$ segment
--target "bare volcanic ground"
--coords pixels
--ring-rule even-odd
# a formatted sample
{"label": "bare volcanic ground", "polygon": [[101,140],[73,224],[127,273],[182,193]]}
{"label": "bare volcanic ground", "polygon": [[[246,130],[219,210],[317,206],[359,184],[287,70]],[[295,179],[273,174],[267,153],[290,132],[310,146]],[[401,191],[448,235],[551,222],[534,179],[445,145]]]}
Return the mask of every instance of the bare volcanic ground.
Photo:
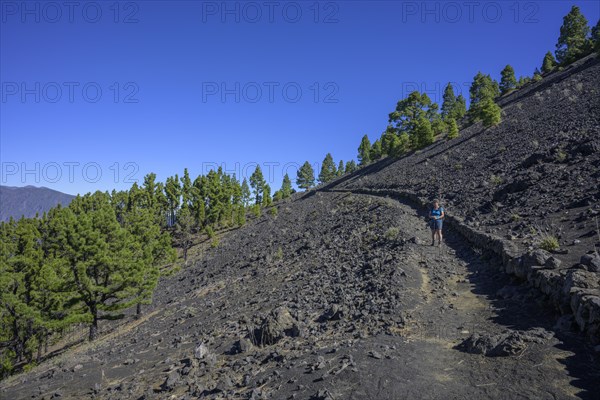
{"label": "bare volcanic ground", "polygon": [[0,382],[1,399],[62,398],[131,399],[413,399],[462,399],[466,398],[523,399],[599,398],[600,380],[597,357],[565,318],[558,320],[541,295],[499,271],[495,259],[466,245],[464,239],[449,230],[444,247],[432,247],[424,219],[411,206],[386,198],[361,194],[311,191],[278,205],[278,216],[266,214],[245,227],[223,237],[219,246],[198,258],[191,266],[160,282],[152,305],[141,320],[128,320],[92,344],[79,344],[28,372]]}

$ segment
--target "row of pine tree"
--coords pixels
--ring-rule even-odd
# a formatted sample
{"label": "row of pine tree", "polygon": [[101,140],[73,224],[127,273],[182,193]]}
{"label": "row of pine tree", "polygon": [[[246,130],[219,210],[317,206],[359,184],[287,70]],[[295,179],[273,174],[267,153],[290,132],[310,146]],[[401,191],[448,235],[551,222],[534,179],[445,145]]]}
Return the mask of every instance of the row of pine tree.
{"label": "row of pine tree", "polygon": [[167,178],[165,182],[157,182],[154,172],[146,175],[141,186],[136,183],[127,191],[98,192],[76,197],[68,207],[55,207],[39,218],[23,218],[0,223],[0,373],[0,377],[10,373],[17,364],[38,362],[53,342],[74,325],[85,324],[89,327],[89,340],[97,339],[100,320],[123,318],[125,310],[135,307],[135,316],[142,314],[142,304],[149,304],[163,267],[174,263],[177,258],[175,247],[181,248],[184,261],[196,233],[203,232],[210,238],[220,229],[245,225],[248,212],[258,215],[262,207],[272,206],[272,202],[290,197],[294,191],[291,180],[285,174],[281,188],[273,195],[258,165],[249,179],[242,182],[218,169],[192,180],[186,168],[181,178],[177,175]]}
{"label": "row of pine tree", "polygon": [[550,52],[546,52],[540,69],[536,68],[532,77],[520,77],[517,81],[513,66],[507,65],[501,72],[501,79],[499,83],[488,74],[477,73],[469,89],[470,105],[467,111],[466,100],[462,95],[456,96],[453,87],[450,83],[445,87],[442,106],[440,111],[438,104],[432,101],[427,94],[414,91],[398,102],[395,109],[389,116],[387,128],[375,142],[371,143],[368,136],[364,134],[358,149],[358,161],[362,165],[387,156],[396,157],[429,145],[434,142],[435,137],[445,133],[448,140],[458,137],[459,129],[480,121],[488,128],[501,122],[501,109],[496,103],[497,99],[532,82],[538,82],[547,74],[560,69],[594,52],[600,52],[600,20],[592,29],[578,7],[573,6],[569,13],[564,17],[556,47],[555,56]]}

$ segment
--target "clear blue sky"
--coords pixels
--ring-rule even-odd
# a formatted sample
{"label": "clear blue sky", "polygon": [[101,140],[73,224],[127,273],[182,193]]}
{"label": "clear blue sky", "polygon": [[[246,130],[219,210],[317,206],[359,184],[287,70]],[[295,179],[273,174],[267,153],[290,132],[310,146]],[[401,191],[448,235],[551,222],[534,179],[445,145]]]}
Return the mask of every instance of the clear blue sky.
{"label": "clear blue sky", "polygon": [[295,181],[296,167],[306,160],[318,164],[329,151],[336,161],[354,159],[361,136],[379,137],[397,101],[417,88],[439,101],[446,82],[453,81],[468,97],[468,84],[479,70],[499,79],[499,71],[509,62],[519,75],[532,75],[547,50],[554,50],[562,20],[572,5],[578,5],[592,26],[600,16],[599,1],[535,1],[423,2],[419,1],[255,2],[187,1],[79,2],[71,7],[63,2],[0,1],[0,34],[0,138],[1,184],[46,186],[69,193],[129,188],[132,178],[141,181],[146,173],[155,171],[161,181],[188,167],[193,178],[216,164],[239,176],[251,174],[256,162],[261,164],[274,189],[279,187],[285,168]]}

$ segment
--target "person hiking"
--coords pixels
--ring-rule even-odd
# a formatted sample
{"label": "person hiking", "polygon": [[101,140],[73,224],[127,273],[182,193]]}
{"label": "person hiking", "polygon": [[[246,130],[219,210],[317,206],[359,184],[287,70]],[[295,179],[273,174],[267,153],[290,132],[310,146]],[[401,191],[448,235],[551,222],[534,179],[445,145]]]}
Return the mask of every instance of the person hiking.
{"label": "person hiking", "polygon": [[433,206],[429,213],[431,232],[432,230],[432,247],[435,243],[436,234],[439,239],[438,246],[441,246],[442,242],[442,228],[443,220],[445,216],[444,208],[440,206],[439,202],[437,199],[433,201]]}

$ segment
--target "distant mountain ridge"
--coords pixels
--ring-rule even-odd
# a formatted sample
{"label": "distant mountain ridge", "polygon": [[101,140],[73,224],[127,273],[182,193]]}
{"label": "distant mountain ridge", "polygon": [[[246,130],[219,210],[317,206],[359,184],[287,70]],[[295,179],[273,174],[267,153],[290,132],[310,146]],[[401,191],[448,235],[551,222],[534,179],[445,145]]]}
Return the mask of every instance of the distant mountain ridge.
{"label": "distant mountain ridge", "polygon": [[12,217],[18,220],[21,216],[30,217],[35,217],[36,213],[40,215],[59,204],[63,206],[67,206],[75,196],[64,193],[44,187],[27,186],[23,187],[4,186],[0,186],[0,221],[7,221]]}

